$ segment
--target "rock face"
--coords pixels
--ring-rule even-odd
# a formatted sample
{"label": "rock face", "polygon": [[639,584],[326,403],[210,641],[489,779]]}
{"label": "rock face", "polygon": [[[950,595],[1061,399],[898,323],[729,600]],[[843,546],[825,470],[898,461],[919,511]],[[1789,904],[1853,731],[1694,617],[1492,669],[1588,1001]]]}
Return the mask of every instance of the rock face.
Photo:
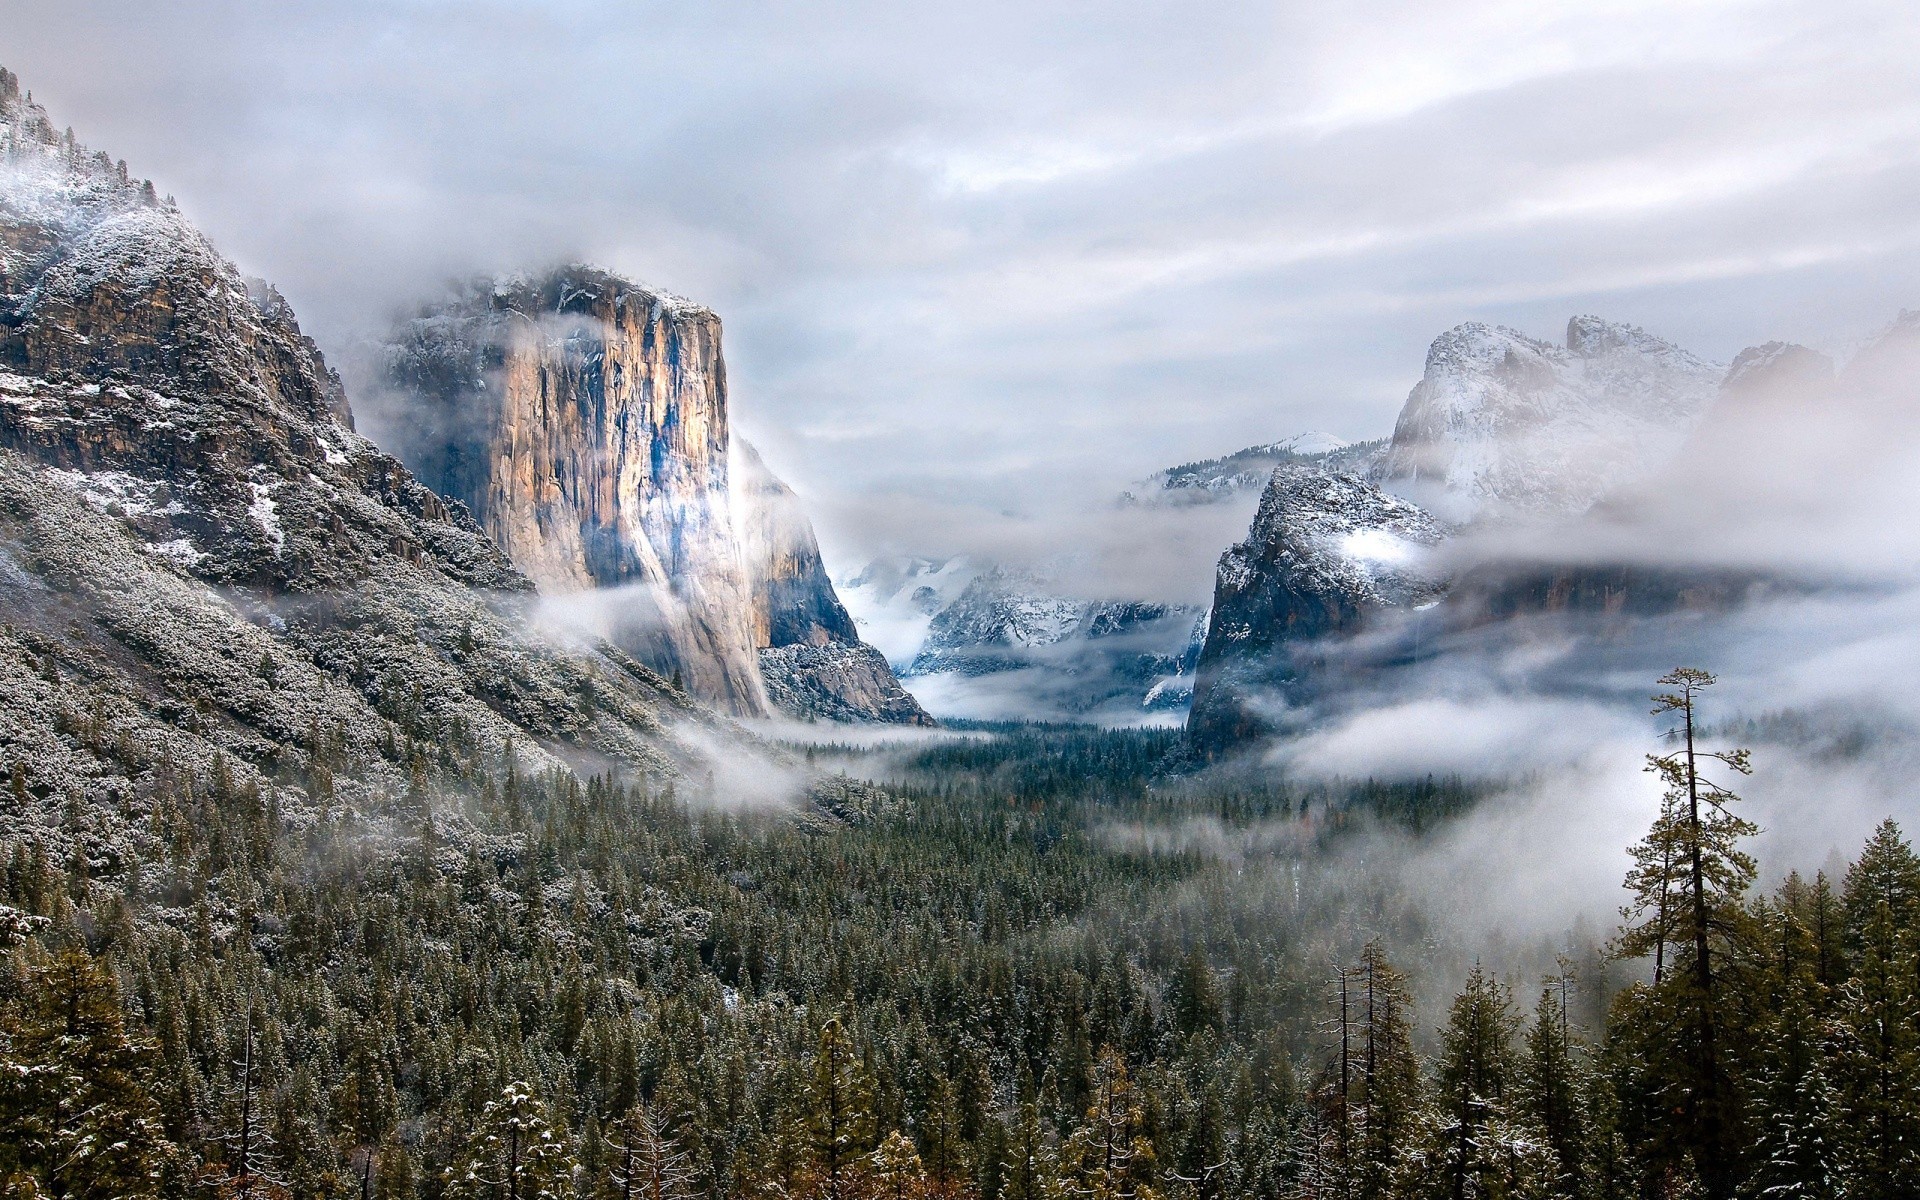
{"label": "rock face", "polygon": [[136,814],[163,779],[218,773],[244,787],[273,787],[286,820],[333,796],[403,795],[413,780],[514,753],[525,770],[565,769],[574,756],[667,777],[702,759],[667,723],[712,721],[654,672],[613,648],[563,652],[523,632],[532,587],[458,504],[449,504],[355,431],[341,386],[273,289],[246,281],[169,202],[63,134],[0,71],[0,762],[21,764],[34,803],[3,818],[33,824],[47,805],[75,805],[59,828],[79,838],[96,816]]}
{"label": "rock face", "polygon": [[[388,347],[389,382],[403,395],[411,431],[402,452],[433,489],[466,505],[515,563],[551,595],[587,594],[605,635],[643,661],[682,678],[691,692],[739,716],[766,716],[772,708],[758,652],[793,645],[858,644],[858,636],[821,568],[812,532],[794,497],[746,450],[732,446],[719,319],[708,309],[589,268],[569,267],[538,278],[473,283],[399,328]],[[904,710],[876,676],[866,690],[841,696],[841,709],[883,721]]]}
{"label": "rock face", "polygon": [[861,641],[856,626],[835,592],[799,497],[765,467],[757,452],[743,440],[736,440],[733,478],[734,518],[752,599],[751,632],[761,675],[775,707],[791,715],[831,720],[933,725],[933,720],[902,687],[882,653]]}
{"label": "rock face", "polygon": [[1201,655],[1188,727],[1194,746],[1210,756],[1276,728],[1282,710],[1310,697],[1313,673],[1329,643],[1358,633],[1370,618],[1386,610],[1418,606],[1438,598],[1444,588],[1430,553],[1444,538],[1442,527],[1428,513],[1358,477],[1297,464],[1274,471],[1246,541],[1229,548],[1220,560],[1212,610]]}
{"label": "rock face", "polygon": [[1505,328],[1468,322],[1438,337],[1429,348],[1424,373],[1402,409],[1376,479],[1453,524],[1576,514],[1670,458],[1714,396],[1726,370],[1631,326],[1580,315],[1569,320],[1565,347],[1539,341]]}

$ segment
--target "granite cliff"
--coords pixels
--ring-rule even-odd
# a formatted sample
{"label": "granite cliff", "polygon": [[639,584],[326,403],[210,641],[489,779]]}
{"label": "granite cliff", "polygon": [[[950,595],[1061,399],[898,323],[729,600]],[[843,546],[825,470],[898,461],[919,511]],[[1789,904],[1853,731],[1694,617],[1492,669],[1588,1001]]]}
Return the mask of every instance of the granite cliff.
{"label": "granite cliff", "polygon": [[1196,749],[1211,757],[1280,726],[1287,710],[1325,699],[1381,667],[1414,657],[1445,635],[1508,625],[1517,630],[1532,616],[1633,617],[1740,604],[1757,581],[1742,571],[1570,559],[1515,551],[1502,534],[1522,530],[1551,543],[1548,530],[1565,530],[1563,544],[1585,541],[1582,522],[1608,517],[1668,468],[1742,377],[1632,326],[1581,315],[1570,320],[1564,346],[1478,323],[1463,324],[1436,337],[1385,447],[1346,471],[1331,463],[1295,460],[1275,470],[1247,540],[1223,554],[1188,727]]}
{"label": "granite cliff", "polygon": [[433,489],[466,505],[517,566],[553,596],[590,598],[597,624],[612,641],[736,716],[765,716],[777,707],[793,715],[874,720],[926,720],[877,655],[864,648],[821,567],[812,531],[795,497],[731,434],[720,322],[710,309],[577,265],[532,278],[475,281],[398,327],[388,345],[387,374],[408,421],[401,452]]}
{"label": "granite cliff", "polygon": [[881,651],[865,643],[834,589],[800,498],[770,471],[750,444],[739,438],[734,443],[733,479],[734,519],[752,602],[751,633],[761,675],[774,705],[787,714],[835,720],[931,725],[933,721],[899,682]]}
{"label": "granite cliff", "polygon": [[1209,755],[1283,725],[1284,710],[1310,700],[1323,679],[1329,645],[1357,634],[1380,612],[1428,604],[1441,596],[1446,583],[1431,553],[1445,537],[1442,527],[1424,510],[1353,475],[1297,464],[1274,471],[1246,540],[1228,549],[1220,560],[1211,614],[1199,659],[1188,731],[1195,745]]}

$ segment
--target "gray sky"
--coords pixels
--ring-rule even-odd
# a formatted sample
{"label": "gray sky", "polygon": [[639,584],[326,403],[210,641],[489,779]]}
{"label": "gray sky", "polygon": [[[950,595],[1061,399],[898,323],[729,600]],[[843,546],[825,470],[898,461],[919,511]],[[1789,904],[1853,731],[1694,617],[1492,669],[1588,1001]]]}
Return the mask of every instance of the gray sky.
{"label": "gray sky", "polygon": [[81,138],[156,180],[245,268],[276,281],[336,357],[393,309],[452,274],[581,256],[713,305],[726,319],[737,420],[812,504],[837,567],[887,543],[950,549],[987,509],[1047,513],[1166,465],[1317,427],[1351,438],[1385,434],[1436,332],[1466,319],[1496,320],[1556,340],[1575,311],[1634,321],[1716,360],[1777,337],[1840,353],[1920,297],[1920,25],[1908,2],[1734,2],[1131,4],[535,3],[179,3],[6,0],[0,57]]}

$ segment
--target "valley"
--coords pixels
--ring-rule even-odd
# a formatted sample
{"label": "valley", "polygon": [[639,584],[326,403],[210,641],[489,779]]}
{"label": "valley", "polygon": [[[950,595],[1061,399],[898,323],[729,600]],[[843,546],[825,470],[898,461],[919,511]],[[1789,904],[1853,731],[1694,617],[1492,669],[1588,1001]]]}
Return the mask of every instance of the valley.
{"label": "valley", "polygon": [[469,277],[409,300],[343,376],[274,285],[245,275],[157,185],[83,143],[0,69],[0,1189],[7,1197],[487,1200],[1062,1200],[1905,1197],[1920,1184],[1920,862],[1896,818],[1913,819],[1911,483],[1920,316],[1903,312],[1841,360],[1775,340],[1716,364],[1629,323],[1574,315],[1558,343],[1474,319],[1439,334],[1390,431],[1360,442],[1309,432],[1166,468],[1059,516],[1044,546],[893,547],[835,575],[814,504],[740,435],[716,310],[583,262]]}

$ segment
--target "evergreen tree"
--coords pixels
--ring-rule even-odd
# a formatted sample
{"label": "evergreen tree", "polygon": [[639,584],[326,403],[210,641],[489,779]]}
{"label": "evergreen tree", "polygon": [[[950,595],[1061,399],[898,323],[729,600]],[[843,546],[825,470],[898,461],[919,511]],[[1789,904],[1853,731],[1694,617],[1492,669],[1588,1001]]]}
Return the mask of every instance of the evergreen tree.
{"label": "evergreen tree", "polygon": [[1739,797],[1703,772],[1708,762],[1740,775],[1751,773],[1747,750],[1711,750],[1700,747],[1696,711],[1701,691],[1715,682],[1712,674],[1680,667],[1658,681],[1673,690],[1654,696],[1655,714],[1676,713],[1681,724],[1673,733],[1680,747],[1671,754],[1648,756],[1648,769],[1665,784],[1662,815],[1633,853],[1634,867],[1627,881],[1633,896],[1617,946],[1622,958],[1672,955],[1670,966],[1657,972],[1652,1003],[1641,1010],[1645,1016],[1670,1015],[1675,1023],[1649,1063],[1665,1096],[1681,1105],[1678,1145],[1693,1163],[1708,1200],[1727,1200],[1740,1177],[1739,1108],[1729,1064],[1729,1044],[1735,1031],[1728,974],[1747,948],[1747,914],[1741,899],[1755,876],[1755,863],[1740,845],[1758,829],[1731,811]]}
{"label": "evergreen tree", "polygon": [[1749,1127],[1754,1131],[1753,1169],[1741,1192],[1754,1200],[1833,1200],[1840,1195],[1840,1165],[1836,1140],[1837,1097],[1827,1072],[1816,1003],[1817,985],[1809,979],[1790,987],[1766,1034],[1765,1048],[1751,1093]]}
{"label": "evergreen tree", "polygon": [[1589,1161],[1594,1133],[1592,1083],[1587,1074],[1584,1052],[1570,1026],[1568,996],[1573,981],[1564,961],[1562,971],[1542,988],[1525,1041],[1525,1052],[1520,1068],[1520,1091],[1526,1122],[1536,1129],[1554,1157],[1554,1175],[1561,1191],[1574,1198],[1589,1195],[1591,1180]]}
{"label": "evergreen tree", "polygon": [[486,1106],[443,1180],[446,1200],[571,1200],[574,1192],[574,1159],[563,1132],[553,1127],[544,1108],[525,1083],[511,1082]]}
{"label": "evergreen tree", "polygon": [[875,1140],[874,1085],[855,1044],[839,1018],[829,1018],[821,1027],[808,1088],[809,1122],[815,1164],[820,1179],[817,1194],[825,1200],[842,1200],[859,1194],[866,1184],[868,1158]]}
{"label": "evergreen tree", "polygon": [[603,1135],[608,1153],[603,1194],[617,1200],[686,1200],[693,1195],[693,1172],[687,1155],[664,1127],[663,1122],[642,1103],[637,1102],[615,1121],[610,1131]]}
{"label": "evergreen tree", "polygon": [[1118,1051],[1109,1045],[1098,1053],[1092,1091],[1085,1121],[1068,1139],[1062,1151],[1065,1182],[1070,1195],[1096,1200],[1153,1200],[1155,1193],[1151,1183],[1155,1154],[1150,1140],[1145,1136],[1143,1114],[1135,1086]]}
{"label": "evergreen tree", "polygon": [[164,1134],[160,1113],[152,1097],[154,1047],[127,1031],[115,982],[84,950],[70,947],[42,964],[28,964],[19,1002],[7,1008],[0,1030],[0,1167],[5,1170],[10,1194],[43,1194],[65,1200],[111,1200],[162,1195],[177,1175],[178,1151]]}
{"label": "evergreen tree", "polygon": [[878,1200],[916,1200],[929,1195],[930,1179],[911,1140],[896,1130],[888,1134],[871,1156],[872,1195]]}
{"label": "evergreen tree", "polygon": [[1382,1200],[1393,1195],[1403,1162],[1413,1147],[1424,1102],[1420,1062],[1412,1041],[1411,1000],[1405,977],[1392,966],[1382,946],[1375,941],[1364,948],[1357,979],[1362,1031],[1355,1049],[1360,1056],[1355,1081],[1357,1096],[1350,1108],[1357,1133],[1357,1160],[1353,1174],[1353,1194],[1363,1200]]}
{"label": "evergreen tree", "polygon": [[1913,921],[1920,904],[1920,864],[1892,821],[1881,825],[1847,876],[1845,894],[1853,972],[1841,989],[1837,1008],[1835,1073],[1840,1095],[1845,1162],[1854,1181],[1849,1195],[1874,1200],[1920,1195],[1920,977],[1920,932]]}
{"label": "evergreen tree", "polygon": [[1430,1192],[1457,1200],[1483,1200],[1532,1194],[1540,1181],[1554,1177],[1541,1141],[1520,1135],[1514,1112],[1520,1074],[1512,1043],[1519,1024],[1507,989],[1476,965],[1450,1010],[1437,1065],[1429,1141],[1420,1172]]}

